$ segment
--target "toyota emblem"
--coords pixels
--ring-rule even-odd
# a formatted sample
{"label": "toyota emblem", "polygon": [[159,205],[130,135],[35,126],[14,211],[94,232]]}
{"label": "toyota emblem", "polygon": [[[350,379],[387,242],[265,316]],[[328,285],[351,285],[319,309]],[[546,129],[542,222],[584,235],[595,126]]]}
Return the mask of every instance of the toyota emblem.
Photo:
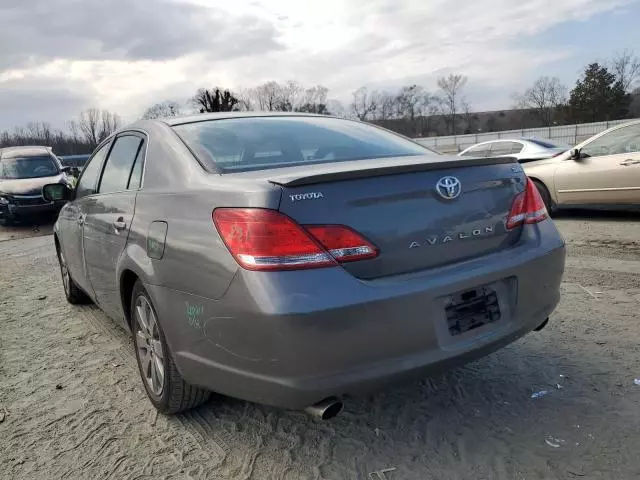
{"label": "toyota emblem", "polygon": [[451,200],[457,198],[461,194],[462,190],[461,183],[456,177],[451,176],[447,176],[438,180],[436,184],[436,190],[441,197],[447,200]]}

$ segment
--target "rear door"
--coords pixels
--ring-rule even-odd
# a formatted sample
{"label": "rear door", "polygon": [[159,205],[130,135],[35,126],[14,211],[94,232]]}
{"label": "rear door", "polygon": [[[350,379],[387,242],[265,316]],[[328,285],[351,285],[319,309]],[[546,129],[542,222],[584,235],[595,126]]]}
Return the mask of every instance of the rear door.
{"label": "rear door", "polygon": [[74,200],[66,204],[59,214],[58,221],[62,252],[64,256],[72,278],[85,292],[92,294],[91,284],[88,279],[85,263],[83,245],[84,241],[83,234],[87,210],[87,206],[92,203],[91,198],[95,195],[99,176],[111,143],[110,141],[99,147],[88,162],[78,182],[74,192]]}
{"label": "rear door", "polygon": [[640,202],[640,163],[636,162],[640,159],[640,124],[633,124],[613,130],[595,139],[580,149],[581,154],[584,158],[578,160],[566,159],[558,168],[555,175],[555,182],[560,204],[602,204],[635,203]]}
{"label": "rear door", "polygon": [[141,183],[141,176],[146,148],[144,135],[136,132],[126,132],[117,136],[105,163],[99,183],[97,194],[93,196],[88,206],[84,229],[84,247],[88,276],[99,304],[106,313],[114,318],[121,318],[123,313],[119,293],[117,289],[116,267],[118,260],[126,245],[130,225],[134,214],[136,195]]}

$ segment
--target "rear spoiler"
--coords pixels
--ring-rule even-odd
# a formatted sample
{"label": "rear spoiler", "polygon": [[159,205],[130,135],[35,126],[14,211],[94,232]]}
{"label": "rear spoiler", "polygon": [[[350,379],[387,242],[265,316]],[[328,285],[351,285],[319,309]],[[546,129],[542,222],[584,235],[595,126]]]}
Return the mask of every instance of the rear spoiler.
{"label": "rear spoiler", "polygon": [[380,176],[401,174],[426,171],[451,169],[502,164],[518,163],[515,157],[464,158],[458,157],[438,157],[425,160],[423,156],[418,160],[394,157],[390,158],[370,160],[362,160],[340,163],[329,163],[305,166],[297,172],[269,175],[269,182],[276,185],[287,187],[294,187],[314,184]]}

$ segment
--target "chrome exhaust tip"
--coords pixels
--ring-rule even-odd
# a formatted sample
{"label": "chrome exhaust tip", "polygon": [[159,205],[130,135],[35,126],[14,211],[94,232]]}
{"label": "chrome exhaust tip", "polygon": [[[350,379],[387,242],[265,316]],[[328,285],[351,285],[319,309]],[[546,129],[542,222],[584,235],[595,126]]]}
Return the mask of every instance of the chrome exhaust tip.
{"label": "chrome exhaust tip", "polygon": [[341,412],[343,408],[343,402],[339,399],[335,397],[329,397],[305,409],[305,412],[315,417],[319,418],[323,420],[327,420],[333,418]]}

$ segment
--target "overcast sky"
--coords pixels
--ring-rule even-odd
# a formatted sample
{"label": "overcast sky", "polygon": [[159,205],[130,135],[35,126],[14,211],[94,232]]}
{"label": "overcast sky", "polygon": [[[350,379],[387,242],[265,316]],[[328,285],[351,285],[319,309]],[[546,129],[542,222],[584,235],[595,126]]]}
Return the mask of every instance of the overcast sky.
{"label": "overcast sky", "polygon": [[466,95],[475,111],[511,107],[511,93],[523,89],[540,75],[557,75],[570,87],[588,61],[605,60],[616,51],[640,46],[640,0],[291,0],[0,0],[0,130],[43,119],[60,128],[83,109],[94,106],[118,112],[126,121],[137,119],[150,104],[167,99],[186,100],[197,88],[218,85],[233,89],[246,88],[268,80],[296,80],[306,86],[321,84],[329,88],[329,97],[348,103],[353,90],[362,85],[389,89],[415,82],[434,92],[436,76],[453,71],[469,76]]}

